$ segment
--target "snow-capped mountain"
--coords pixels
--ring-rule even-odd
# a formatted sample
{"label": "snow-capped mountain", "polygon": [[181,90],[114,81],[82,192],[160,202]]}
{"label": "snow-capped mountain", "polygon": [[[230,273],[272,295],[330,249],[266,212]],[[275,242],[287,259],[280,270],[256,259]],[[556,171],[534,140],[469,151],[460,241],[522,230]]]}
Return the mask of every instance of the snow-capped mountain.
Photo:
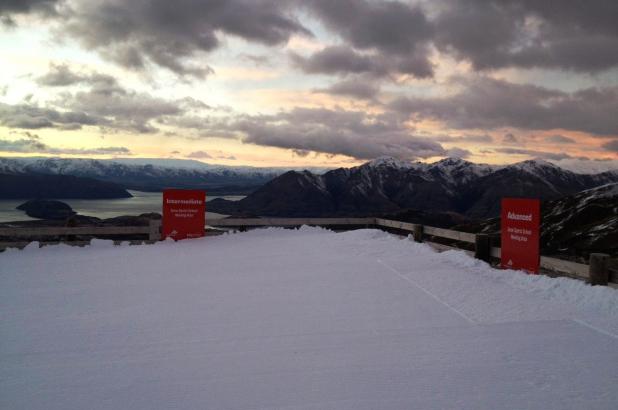
{"label": "snow-capped mountain", "polygon": [[167,187],[213,189],[217,190],[224,188],[240,191],[245,190],[249,191],[263,184],[286,171],[288,169],[270,168],[237,167],[213,165],[191,160],[157,159],[121,159],[107,160],[85,159],[47,158],[0,158],[0,173],[7,174],[35,174],[68,175],[92,178],[104,181],[117,183],[129,189],[144,190],[160,190]]}
{"label": "snow-capped mountain", "polygon": [[210,204],[210,210],[231,214],[241,214],[289,216],[376,215],[397,212],[408,209],[456,212],[476,219],[498,215],[501,197],[534,197],[544,199],[553,199],[611,182],[618,182],[618,173],[614,172],[593,175],[577,174],[543,161],[533,160],[505,166],[495,166],[473,163],[460,159],[448,158],[432,164],[411,163],[387,157],[383,157],[354,168],[333,170],[320,175],[304,172],[288,172],[274,179],[241,201],[232,203],[221,200]]}

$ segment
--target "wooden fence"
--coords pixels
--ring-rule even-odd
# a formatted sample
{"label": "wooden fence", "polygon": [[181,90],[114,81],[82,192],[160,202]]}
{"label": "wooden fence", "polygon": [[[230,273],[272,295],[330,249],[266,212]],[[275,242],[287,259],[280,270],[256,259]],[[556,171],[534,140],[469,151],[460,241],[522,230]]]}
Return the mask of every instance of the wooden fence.
{"label": "wooden fence", "polygon": [[[295,227],[305,225],[322,226],[343,230],[361,227],[386,229],[400,233],[412,234],[415,241],[426,243],[439,251],[455,249],[463,251],[479,259],[490,262],[500,258],[501,248],[492,247],[489,235],[477,234],[378,218],[228,218],[208,221],[209,227],[229,229],[243,229],[261,227]],[[55,227],[40,227],[32,228],[10,227],[0,227],[0,237],[26,238],[61,237],[55,241],[40,242],[42,245],[63,242],[75,245],[85,245],[90,241],[67,241],[67,238],[81,235],[92,236],[109,235],[113,236],[132,235],[144,235],[145,239],[132,243],[152,243],[160,240],[161,221],[154,220],[147,226]],[[606,285],[618,288],[618,259],[611,259],[605,254],[591,254],[589,265],[541,255],[540,267],[549,272],[585,280],[593,284]],[[25,247],[30,241],[0,242],[0,251],[8,247]]]}

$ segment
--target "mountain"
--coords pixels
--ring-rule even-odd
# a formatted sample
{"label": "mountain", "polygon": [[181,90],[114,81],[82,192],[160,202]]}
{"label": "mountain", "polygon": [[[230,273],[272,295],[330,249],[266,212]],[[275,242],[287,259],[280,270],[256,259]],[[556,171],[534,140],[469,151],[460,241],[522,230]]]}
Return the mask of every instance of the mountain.
{"label": "mountain", "polygon": [[[585,261],[591,252],[609,253],[618,257],[618,183],[611,183],[553,200],[543,202],[541,209],[542,218],[540,239],[542,254],[547,255],[557,255],[583,258]],[[481,232],[495,235],[499,239],[500,227],[500,221],[498,217],[471,224],[455,225],[453,229],[476,233]]]}
{"label": "mountain", "polygon": [[288,169],[273,168],[236,167],[213,165],[191,160],[159,159],[149,159],[145,158],[104,160],[87,159],[39,158],[0,158],[0,173],[11,174],[33,174],[68,175],[92,178],[119,184],[128,189],[148,191],[159,191],[167,187],[202,189],[213,192],[228,193],[248,193],[275,177],[283,173]]}
{"label": "mountain", "polygon": [[505,166],[493,166],[473,163],[460,159],[448,158],[432,164],[406,162],[387,157],[383,157],[356,167],[347,169],[341,168],[317,175],[307,171],[302,172],[290,171],[270,181],[242,200],[236,202],[216,200],[209,202],[209,211],[235,215],[292,216],[359,216],[390,214],[410,209],[444,212],[456,212],[472,218],[484,218],[498,215],[501,197],[537,197],[545,200],[554,199],[600,185],[618,181],[618,172],[609,172],[593,175],[578,174],[565,170],[545,161],[531,160]]}
{"label": "mountain", "polygon": [[0,173],[0,199],[60,199],[104,199],[127,198],[133,196],[122,187],[114,183],[101,181],[89,178],[79,177],[68,175],[26,174],[10,174]]}

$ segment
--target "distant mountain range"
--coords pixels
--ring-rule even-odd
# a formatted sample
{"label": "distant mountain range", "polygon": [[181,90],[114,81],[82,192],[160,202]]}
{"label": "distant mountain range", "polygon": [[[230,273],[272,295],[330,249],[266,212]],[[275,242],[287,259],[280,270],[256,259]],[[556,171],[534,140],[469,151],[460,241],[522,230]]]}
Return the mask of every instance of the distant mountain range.
{"label": "distant mountain range", "polygon": [[84,159],[48,158],[0,158],[0,174],[30,174],[67,175],[97,179],[118,184],[128,189],[147,191],[159,191],[165,188],[177,188],[204,189],[213,193],[228,194],[246,194],[288,170],[283,168],[271,168],[237,167],[213,165],[191,160],[161,159],[151,159],[145,158],[104,160]]}
{"label": "distant mountain range", "polygon": [[234,202],[218,199],[209,202],[209,211],[233,215],[287,216],[365,216],[391,214],[411,209],[425,211],[452,212],[479,219],[498,215],[501,197],[531,197],[546,200],[555,199],[601,185],[618,181],[618,170],[593,175],[577,174],[542,160],[531,160],[505,166],[493,166],[473,163],[460,159],[448,158],[431,164],[406,162],[388,157],[383,157],[354,168],[333,170],[320,175],[305,171],[301,172],[291,171],[275,178],[242,200]]}

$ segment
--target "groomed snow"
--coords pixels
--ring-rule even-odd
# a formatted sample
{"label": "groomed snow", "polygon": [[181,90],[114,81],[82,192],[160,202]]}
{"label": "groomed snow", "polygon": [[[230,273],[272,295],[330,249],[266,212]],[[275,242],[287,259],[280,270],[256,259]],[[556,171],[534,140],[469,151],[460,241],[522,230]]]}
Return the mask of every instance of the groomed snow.
{"label": "groomed snow", "polygon": [[0,409],[514,409],[616,409],[618,404],[618,291],[570,280],[526,275],[520,272],[494,270],[460,252],[436,253],[427,246],[371,229],[341,233],[306,227],[296,230],[268,229],[174,243],[168,242],[147,246],[114,246],[102,240],[87,248],[57,246],[0,253]]}

